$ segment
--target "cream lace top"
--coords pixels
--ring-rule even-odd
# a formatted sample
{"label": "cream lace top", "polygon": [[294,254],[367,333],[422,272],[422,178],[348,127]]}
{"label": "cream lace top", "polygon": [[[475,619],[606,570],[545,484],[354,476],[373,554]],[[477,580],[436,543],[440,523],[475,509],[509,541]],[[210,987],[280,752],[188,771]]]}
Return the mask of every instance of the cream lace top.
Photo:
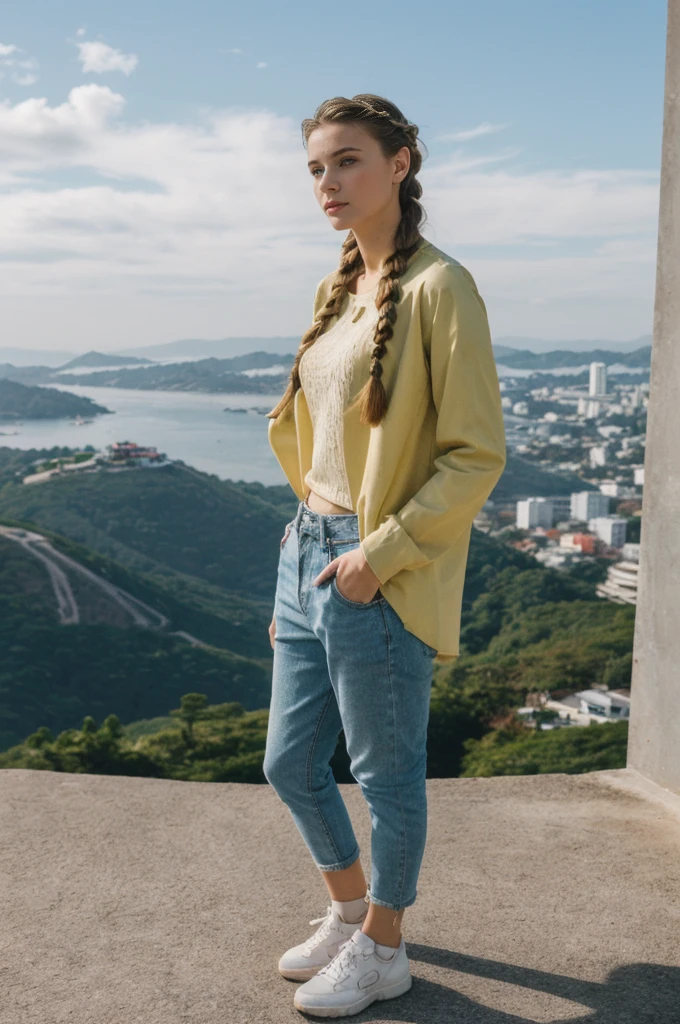
{"label": "cream lace top", "polygon": [[353,509],[345,465],[343,445],[343,416],[345,408],[352,403],[369,378],[373,340],[379,313],[375,305],[376,285],[372,291],[357,295],[349,295],[337,318],[303,355],[299,365],[300,378],[311,416],[313,428],[313,451],[311,468],[304,478],[305,484],[327,500],[348,509]]}

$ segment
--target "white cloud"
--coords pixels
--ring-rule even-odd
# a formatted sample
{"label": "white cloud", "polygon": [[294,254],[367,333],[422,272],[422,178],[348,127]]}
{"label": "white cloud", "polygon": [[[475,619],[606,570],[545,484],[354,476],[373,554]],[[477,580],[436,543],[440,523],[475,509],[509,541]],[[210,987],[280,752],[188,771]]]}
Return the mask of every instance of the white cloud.
{"label": "white cloud", "polygon": [[89,72],[101,74],[116,71],[120,71],[129,76],[138,64],[138,57],[134,54],[126,54],[100,41],[87,41],[82,43],[77,43],[79,51],[79,59],[83,66],[82,70],[85,74]]}
{"label": "white cloud", "polygon": [[510,123],[502,124],[492,124],[484,121],[483,123],[474,128],[450,133],[442,134],[435,137],[437,141],[453,141],[460,142],[467,141],[484,136],[496,133],[503,130],[508,127]]}
{"label": "white cloud", "polygon": [[81,27],[77,29],[76,34],[77,36],[81,37],[86,34],[86,29],[85,27]]}
{"label": "white cloud", "polygon": [[25,87],[35,84],[38,79],[37,71],[38,63],[34,57],[19,57],[14,55],[26,52],[14,44],[6,44],[0,43],[0,79],[8,77],[13,83]]}
{"label": "white cloud", "polygon": [[455,236],[461,244],[488,245],[516,245],[537,240],[601,240],[609,236],[645,235],[656,230],[655,220],[658,207],[658,173],[642,171],[544,171],[517,173],[495,169],[481,172],[478,168],[453,160],[442,162],[427,173],[427,197],[423,200],[428,210],[440,224],[455,225]]}
{"label": "white cloud", "polygon": [[268,66],[266,62],[258,62],[255,66],[259,69],[265,68]]}
{"label": "white cloud", "polygon": [[226,53],[238,54],[242,54],[244,52],[239,48],[230,48],[226,50],[220,48],[219,52]]}
{"label": "white cloud", "polygon": [[[188,336],[299,334],[309,325],[314,284],[337,263],[343,234],[332,231],[314,199],[297,121],[265,110],[206,108],[195,123],[127,123],[123,95],[91,82],[71,90],[66,101],[52,107],[44,97],[0,105],[0,291],[5,342],[112,348]],[[653,287],[659,175],[653,171],[599,170],[526,172],[511,167],[513,151],[472,159],[461,153],[426,162],[420,175],[428,218],[425,235],[471,269],[486,300],[495,333],[572,337],[592,335],[626,337],[647,333]]]}

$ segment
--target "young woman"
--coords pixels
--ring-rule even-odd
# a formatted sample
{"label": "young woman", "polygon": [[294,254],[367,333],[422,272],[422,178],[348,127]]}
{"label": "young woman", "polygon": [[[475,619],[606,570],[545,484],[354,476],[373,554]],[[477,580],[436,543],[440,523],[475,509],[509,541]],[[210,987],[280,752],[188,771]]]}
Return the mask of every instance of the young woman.
{"label": "young woman", "polygon": [[[400,995],[412,982],[400,926],[404,909],[414,903],[426,836],[426,741],[433,664],[457,657],[463,584],[472,523],[505,466],[505,438],[500,394],[485,305],[467,268],[423,238],[418,130],[393,103],[374,94],[327,99],[302,126],[315,196],[334,230],[346,232],[339,267],[318,282],[311,326],[301,340],[285,394],[269,415],[269,441],[300,504],[282,539],[270,640],[274,649],[272,695],[263,772],[287,806],[329,889],[330,904],[314,935],[282,955],[278,968],[282,976],[305,982],[295,990],[294,1005],[304,1012],[336,1017],[357,1013],[374,1001]],[[352,772],[369,807],[371,819],[371,886],[367,887],[351,822],[329,764],[343,729]]]}

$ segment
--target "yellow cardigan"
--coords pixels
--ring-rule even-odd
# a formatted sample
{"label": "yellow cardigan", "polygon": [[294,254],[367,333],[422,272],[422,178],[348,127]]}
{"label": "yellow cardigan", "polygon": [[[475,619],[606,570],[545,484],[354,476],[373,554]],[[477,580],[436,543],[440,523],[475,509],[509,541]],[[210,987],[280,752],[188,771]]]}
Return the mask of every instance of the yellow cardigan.
{"label": "yellow cardigan", "polygon": [[[472,522],[500,478],[506,462],[505,433],[499,385],[485,305],[469,270],[425,239],[400,278],[402,291],[392,338],[382,359],[382,380],[388,396],[388,412],[376,428],[360,424],[358,409],[345,411],[343,432],[345,459],[362,552],[380,582],[380,591],[409,630],[438,651],[435,662],[448,662],[458,656],[462,597]],[[302,387],[281,414],[268,422],[269,442],[296,496],[302,501],[307,494],[303,481],[311,465],[314,432]],[[329,298],[334,270],[318,283],[314,303],[314,315]]]}

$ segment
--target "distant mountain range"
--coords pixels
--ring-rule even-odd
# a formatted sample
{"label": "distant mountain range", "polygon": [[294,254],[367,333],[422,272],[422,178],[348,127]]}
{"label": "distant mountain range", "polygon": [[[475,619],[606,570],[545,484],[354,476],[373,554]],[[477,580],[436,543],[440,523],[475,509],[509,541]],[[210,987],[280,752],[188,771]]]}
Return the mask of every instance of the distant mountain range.
{"label": "distant mountain range", "polygon": [[[292,347],[285,353],[261,350],[248,351],[225,358],[214,357],[190,359],[176,354],[177,361],[154,362],[144,357],[120,356],[92,351],[73,359],[60,367],[0,364],[0,378],[28,385],[54,384],[150,390],[172,390],[211,394],[275,394],[284,389],[296,351]],[[597,349],[577,352],[561,349],[540,353],[497,345],[494,350],[498,364],[508,369],[545,372],[572,367],[581,373],[590,361],[599,361],[608,366],[617,364],[648,373],[651,357],[651,345],[628,351]],[[277,339],[264,339],[268,343]]]}
{"label": "distant mountain range", "polygon": [[611,352],[628,352],[652,345],[652,335],[648,334],[628,341],[605,339],[547,340],[520,336],[502,336],[494,341],[494,350],[498,359],[499,350],[509,349],[514,352],[521,350],[528,350],[534,353],[545,354],[549,352],[567,350],[573,352],[579,352],[586,355],[599,350],[605,350]]}
{"label": "distant mountain range", "polygon": [[[96,387],[116,387],[138,389],[192,391],[207,393],[275,393],[284,388],[300,340],[297,336],[265,338],[223,338],[219,340],[189,339],[113,352],[88,351],[79,355],[26,349],[0,349],[0,377],[26,384],[84,384]],[[584,367],[595,360],[609,367],[619,364],[634,370],[648,371],[650,363],[651,335],[626,342],[577,340],[556,343],[512,335],[501,338],[493,345],[498,364],[508,370],[543,371]],[[67,354],[71,356],[66,362],[55,362],[53,356]]]}
{"label": "distant mountain range", "polygon": [[564,350],[537,353],[526,350],[505,349],[502,354],[495,348],[496,361],[509,368],[520,369],[549,370],[564,367],[580,367],[594,361],[602,362],[609,366],[619,364],[634,368],[649,369],[651,360],[651,345],[626,352],[599,349],[583,352]]}
{"label": "distant mountain range", "polygon": [[296,352],[300,343],[301,336],[273,336],[271,337],[230,337],[216,340],[196,339],[185,339],[158,345],[140,346],[124,350],[117,350],[115,354],[122,357],[141,356],[156,360],[168,361],[173,358],[192,359],[217,358],[229,358],[251,354],[258,349],[277,354]]}
{"label": "distant mountain range", "polygon": [[109,367],[122,365],[139,364],[147,364],[151,362],[149,359],[130,356],[126,357],[119,356],[111,353],[103,353],[92,350],[76,357],[63,365],[59,366],[59,370],[62,371],[78,368],[97,367]]}

